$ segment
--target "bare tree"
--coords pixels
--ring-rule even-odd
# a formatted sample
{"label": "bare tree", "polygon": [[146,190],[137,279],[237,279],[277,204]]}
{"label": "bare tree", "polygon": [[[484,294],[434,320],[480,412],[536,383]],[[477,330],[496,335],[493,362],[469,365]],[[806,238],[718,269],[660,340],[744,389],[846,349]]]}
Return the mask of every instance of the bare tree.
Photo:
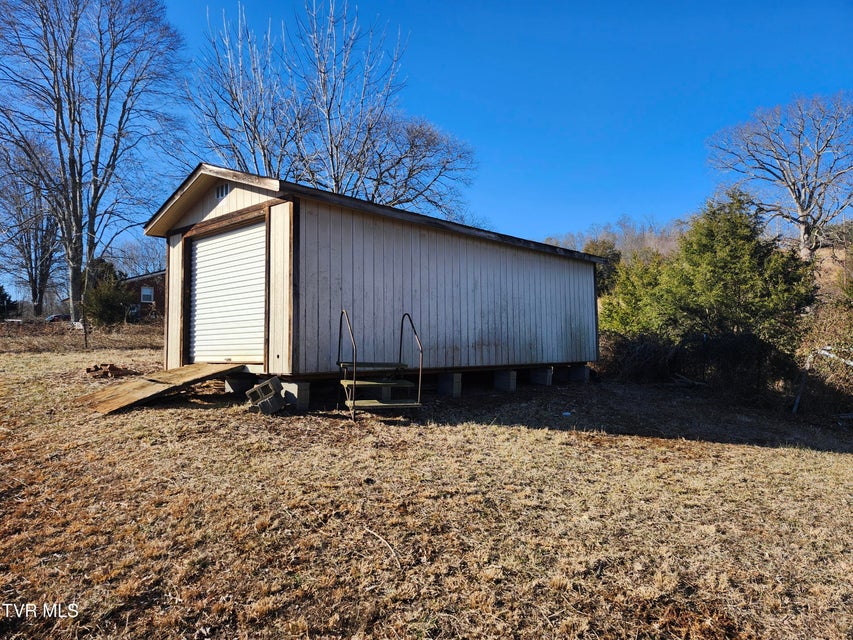
{"label": "bare tree", "polygon": [[[68,273],[69,297],[73,314],[77,315],[85,286],[84,267],[122,229],[136,222],[150,182],[140,181],[141,153],[162,132],[166,116],[163,106],[171,96],[170,88],[180,69],[177,55],[182,41],[165,19],[165,8],[158,0],[0,0],[0,140],[24,153],[35,169],[57,220]],[[46,164],[32,140],[48,141],[54,163]]]}
{"label": "bare tree", "polygon": [[595,224],[582,232],[569,232],[561,236],[550,236],[545,238],[545,243],[577,250],[587,251],[589,247],[598,245],[611,246],[620,253],[620,261],[628,263],[652,254],[670,255],[676,251],[684,226],[683,221],[675,220],[665,224],[658,223],[652,217],[639,222],[623,215],[616,223]]}
{"label": "bare tree", "polygon": [[467,145],[440,130],[424,119],[392,117],[384,120],[376,129],[371,148],[364,155],[364,166],[359,169],[360,180],[355,195],[369,201],[399,207],[438,212],[446,218],[460,222],[473,222],[464,214],[459,186],[469,184],[469,177],[474,168],[473,153]]}
{"label": "bare tree", "polygon": [[289,81],[289,91],[299,97],[305,111],[304,126],[296,130],[298,151],[299,178],[311,185],[337,193],[355,195],[365,178],[364,171],[384,118],[390,117],[396,96],[403,86],[399,78],[401,50],[399,43],[389,52],[385,50],[384,34],[372,30],[362,31],[356,16],[350,15],[346,3],[340,8],[331,0],[325,13],[315,1],[306,4],[304,17],[297,17],[282,59]]}
{"label": "bare tree", "polygon": [[757,195],[754,204],[764,213],[791,223],[798,230],[800,254],[803,259],[811,260],[821,243],[825,227],[853,203],[853,103],[843,93],[830,98],[799,99],[788,105],[757,111],[749,122],[721,131],[709,141],[712,164],[719,169],[739,173]]}
{"label": "bare tree", "polygon": [[106,259],[113,263],[115,267],[128,277],[139,276],[165,270],[165,253],[162,239],[144,236],[134,237],[112,245],[105,254]]}
{"label": "bare tree", "polygon": [[295,129],[299,122],[299,107],[293,94],[289,92],[281,58],[280,42],[275,39],[270,28],[259,40],[248,26],[242,6],[238,6],[237,25],[231,25],[225,20],[221,31],[214,35],[208,19],[209,36],[207,50],[199,65],[198,79],[189,89],[189,101],[202,131],[200,146],[204,152],[212,153],[237,170],[294,180],[290,159],[295,153]]}
{"label": "bare tree", "polygon": [[473,152],[468,146],[424,120],[402,115],[395,101],[405,82],[400,78],[401,44],[386,48],[384,34],[361,26],[356,16],[332,2],[321,8],[316,2],[307,4],[304,15],[295,19],[290,30],[283,28],[280,40],[273,37],[270,30],[259,40],[247,26],[241,9],[235,26],[223,17],[223,29],[209,35],[208,51],[190,94],[207,149],[215,152],[228,165],[383,204],[440,213],[449,218],[460,217],[459,185],[467,184],[474,167]]}
{"label": "bare tree", "polygon": [[38,316],[43,314],[46,293],[53,282],[55,272],[59,262],[60,249],[57,218],[50,209],[48,200],[44,194],[44,188],[35,172],[30,171],[28,159],[19,153],[10,154],[4,149],[0,156],[2,167],[0,193],[0,269],[10,275],[16,283],[29,291],[34,314]]}

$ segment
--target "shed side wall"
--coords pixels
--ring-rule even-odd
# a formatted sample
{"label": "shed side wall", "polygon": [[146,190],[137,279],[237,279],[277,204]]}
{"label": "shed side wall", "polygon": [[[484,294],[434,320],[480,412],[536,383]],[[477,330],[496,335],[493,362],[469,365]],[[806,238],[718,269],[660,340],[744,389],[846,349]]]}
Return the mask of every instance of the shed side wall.
{"label": "shed side wall", "polygon": [[[301,293],[297,313],[298,330],[296,374],[335,372],[340,309],[347,309],[353,320],[361,360],[392,360],[397,358],[401,314],[410,311],[424,343],[424,368],[523,366],[544,363],[582,362],[596,360],[597,338],[593,264],[408,224],[309,200],[300,200],[298,285]],[[410,365],[417,365],[416,352],[407,337],[404,358]]]}

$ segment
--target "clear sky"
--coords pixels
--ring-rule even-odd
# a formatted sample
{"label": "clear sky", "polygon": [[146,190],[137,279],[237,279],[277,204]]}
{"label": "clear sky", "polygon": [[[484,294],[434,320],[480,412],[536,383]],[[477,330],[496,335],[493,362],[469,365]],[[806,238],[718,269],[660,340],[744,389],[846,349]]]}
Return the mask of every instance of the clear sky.
{"label": "clear sky", "polygon": [[[545,2],[368,0],[355,3],[361,22],[385,27],[392,40],[398,29],[408,43],[402,66],[408,83],[399,100],[405,112],[426,118],[474,147],[480,167],[466,195],[471,213],[487,218],[494,230],[531,239],[588,229],[591,224],[612,222],[622,216],[663,222],[695,212],[723,179],[707,166],[706,139],[719,129],[745,121],[756,108],[783,104],[796,97],[853,89],[853,0],[654,2]],[[185,36],[190,57],[202,43],[209,9],[212,20],[220,20],[223,9],[235,17],[237,1],[169,0],[169,19]],[[292,19],[303,0],[271,2],[244,0],[249,20],[260,28]]]}

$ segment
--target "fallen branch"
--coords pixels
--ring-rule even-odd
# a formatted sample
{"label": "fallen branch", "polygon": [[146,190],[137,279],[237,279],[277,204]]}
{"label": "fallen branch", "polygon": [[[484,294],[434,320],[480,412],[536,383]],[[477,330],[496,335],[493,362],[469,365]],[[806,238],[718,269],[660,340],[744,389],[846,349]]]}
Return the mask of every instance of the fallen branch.
{"label": "fallen branch", "polygon": [[[800,401],[805,387],[807,376],[814,358],[814,356],[818,355],[841,362],[849,367],[853,367],[853,361],[836,355],[835,349],[832,345],[828,345],[820,349],[816,350],[808,356],[803,372],[798,392],[795,399],[792,413],[796,414],[799,407]],[[846,349],[839,350],[848,353],[853,353],[853,351]]]}
{"label": "fallen branch", "polygon": [[548,625],[552,630],[555,629],[554,623],[552,622],[544,609],[538,605],[535,605],[541,614]]}
{"label": "fallen branch", "polygon": [[368,533],[372,535],[382,542],[392,553],[399,568],[402,570],[402,565],[400,561],[399,555],[395,548],[383,537],[374,531],[364,526],[364,530]]}
{"label": "fallen branch", "polygon": [[677,373],[676,372],[673,376],[678,384],[682,384],[694,386],[708,386],[708,384],[704,382],[697,381],[687,378],[687,377]]}
{"label": "fallen branch", "polygon": [[818,351],[817,353],[831,359],[839,360],[848,366],[853,367],[853,360],[849,360],[841,357],[835,354],[833,346],[826,346]]}

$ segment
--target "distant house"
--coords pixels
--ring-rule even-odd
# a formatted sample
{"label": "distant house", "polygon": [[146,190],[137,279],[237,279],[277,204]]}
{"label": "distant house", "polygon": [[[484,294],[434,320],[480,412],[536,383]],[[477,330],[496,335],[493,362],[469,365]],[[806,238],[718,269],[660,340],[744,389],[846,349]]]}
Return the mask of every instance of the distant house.
{"label": "distant house", "polygon": [[133,293],[133,301],[129,310],[129,320],[144,320],[163,316],[165,307],[165,282],[166,270],[159,271],[123,279],[123,284]]}

